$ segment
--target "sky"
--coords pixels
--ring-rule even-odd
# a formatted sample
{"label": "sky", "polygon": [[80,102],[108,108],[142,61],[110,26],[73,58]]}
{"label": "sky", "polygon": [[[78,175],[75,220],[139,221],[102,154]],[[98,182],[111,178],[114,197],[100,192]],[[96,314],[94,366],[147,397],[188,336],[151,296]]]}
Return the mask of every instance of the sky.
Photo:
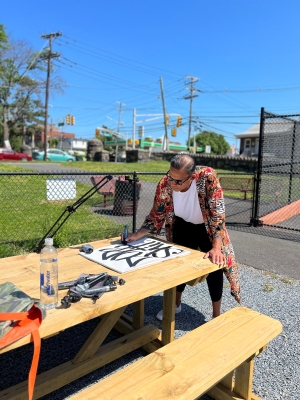
{"label": "sky", "polygon": [[137,134],[139,126],[144,126],[144,137],[160,138],[164,134],[162,97],[160,80],[163,84],[166,113],[170,115],[168,135],[176,124],[177,115],[182,115],[182,126],[177,129],[177,137],[170,139],[186,145],[189,130],[190,98],[191,76],[194,82],[191,135],[206,130],[222,134],[230,145],[240,146],[234,135],[243,132],[259,122],[261,108],[276,114],[299,114],[300,77],[299,24],[300,0],[184,0],[146,0],[110,1],[92,0],[80,1],[58,0],[46,1],[29,0],[25,3],[19,0],[11,0],[1,5],[0,23],[4,25],[8,34],[15,40],[25,40],[38,52],[50,44],[41,35],[57,32],[63,33],[53,41],[53,51],[60,53],[60,57],[53,60],[54,75],[59,75],[65,82],[64,93],[50,92],[49,105],[49,121],[56,123],[63,121],[68,113],[75,117],[75,125],[63,127],[64,131],[75,133],[77,139],[92,139],[95,135],[95,129],[104,125],[128,138],[132,137],[134,120]]}

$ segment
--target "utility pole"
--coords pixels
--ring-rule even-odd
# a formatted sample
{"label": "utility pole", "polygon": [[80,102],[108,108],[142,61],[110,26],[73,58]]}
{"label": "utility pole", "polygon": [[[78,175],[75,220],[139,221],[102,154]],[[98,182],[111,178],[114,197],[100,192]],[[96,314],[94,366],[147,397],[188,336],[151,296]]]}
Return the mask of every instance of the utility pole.
{"label": "utility pole", "polygon": [[186,87],[186,89],[190,91],[190,93],[188,96],[184,96],[184,99],[190,99],[190,106],[189,125],[188,136],[187,151],[189,151],[190,143],[191,132],[192,116],[192,102],[193,98],[199,96],[193,93],[196,92],[200,92],[199,90],[195,89],[194,88],[194,84],[200,79],[198,78],[197,78],[189,76],[186,76],[184,77],[190,80],[190,87]]}
{"label": "utility pole", "polygon": [[44,161],[48,160],[47,159],[47,132],[48,112],[49,90],[50,83],[51,61],[52,58],[57,58],[61,55],[58,53],[53,53],[52,50],[52,46],[53,38],[55,38],[62,35],[61,31],[56,33],[52,33],[43,35],[40,36],[44,39],[48,39],[49,41],[49,49],[47,53],[41,56],[42,57],[40,58],[47,59],[47,73],[46,88],[45,109],[44,135]]}
{"label": "utility pole", "polygon": [[118,111],[119,112],[118,117],[118,125],[117,132],[120,132],[120,125],[124,124],[123,123],[122,121],[121,123],[121,113],[125,111],[122,111],[122,106],[127,104],[120,102],[116,102],[120,104]]}
{"label": "utility pole", "polygon": [[[125,111],[122,111],[122,108],[123,104],[125,105],[124,103],[120,102],[116,102],[120,104],[118,111],[119,111],[118,118],[117,132],[119,133],[120,131],[120,125],[124,124],[123,123],[122,121],[121,123],[121,113]],[[116,149],[115,158],[115,162],[117,162],[118,150],[118,137],[116,137],[115,147]]]}
{"label": "utility pole", "polygon": [[135,147],[135,138],[136,122],[136,110],[134,107],[133,112],[133,124],[132,139],[132,148],[134,151]]}
{"label": "utility pole", "polygon": [[164,93],[163,82],[162,77],[160,77],[160,81],[161,93],[163,109],[164,120],[165,134],[165,139],[166,151],[170,150],[169,149],[168,137],[167,122],[166,108],[165,106]]}

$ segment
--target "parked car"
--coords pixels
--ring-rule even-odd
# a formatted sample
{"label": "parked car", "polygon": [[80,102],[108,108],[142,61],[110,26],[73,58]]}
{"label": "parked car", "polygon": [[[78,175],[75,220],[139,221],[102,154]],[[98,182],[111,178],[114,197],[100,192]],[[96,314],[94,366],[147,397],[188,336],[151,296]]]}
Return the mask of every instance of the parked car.
{"label": "parked car", "polygon": [[[54,148],[50,148],[48,149],[47,150],[47,161],[62,162],[73,162],[77,160],[74,156],[67,153],[59,149]],[[41,151],[34,151],[33,154],[33,159],[36,160],[44,160],[44,151],[40,150]]]}
{"label": "parked car", "polygon": [[76,161],[86,161],[86,152],[78,150],[68,150],[67,152],[72,155],[76,158]]}
{"label": "parked car", "polygon": [[0,161],[24,161],[22,162],[32,161],[32,157],[29,155],[28,154],[15,152],[14,150],[4,148],[0,148]]}

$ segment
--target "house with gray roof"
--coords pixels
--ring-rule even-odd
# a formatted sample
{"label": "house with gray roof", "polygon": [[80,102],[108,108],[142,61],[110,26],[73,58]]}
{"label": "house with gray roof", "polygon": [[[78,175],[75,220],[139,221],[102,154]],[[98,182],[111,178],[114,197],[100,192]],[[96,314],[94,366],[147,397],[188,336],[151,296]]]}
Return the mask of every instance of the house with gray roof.
{"label": "house with gray roof", "polygon": [[235,138],[240,139],[240,155],[249,156],[258,156],[259,144],[260,123],[258,123],[253,126],[244,132],[237,134],[235,134]]}
{"label": "house with gray roof", "polygon": [[[285,157],[290,151],[289,147],[292,142],[292,137],[294,129],[294,121],[292,119],[282,118],[279,119],[275,118],[271,119],[265,120],[264,125],[264,136],[263,151],[266,156],[266,154],[278,157]],[[240,155],[257,157],[259,149],[260,122],[245,131],[234,136],[240,140]],[[297,132],[299,132],[299,123],[297,120]]]}

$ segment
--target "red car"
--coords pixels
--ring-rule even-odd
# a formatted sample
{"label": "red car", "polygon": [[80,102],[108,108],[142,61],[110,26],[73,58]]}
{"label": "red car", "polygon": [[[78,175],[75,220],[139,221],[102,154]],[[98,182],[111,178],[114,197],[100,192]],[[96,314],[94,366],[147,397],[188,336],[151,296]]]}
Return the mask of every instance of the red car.
{"label": "red car", "polygon": [[0,148],[0,161],[22,161],[26,162],[28,161],[32,161],[32,157],[30,155],[23,153],[19,153],[9,149],[4,148]]}

